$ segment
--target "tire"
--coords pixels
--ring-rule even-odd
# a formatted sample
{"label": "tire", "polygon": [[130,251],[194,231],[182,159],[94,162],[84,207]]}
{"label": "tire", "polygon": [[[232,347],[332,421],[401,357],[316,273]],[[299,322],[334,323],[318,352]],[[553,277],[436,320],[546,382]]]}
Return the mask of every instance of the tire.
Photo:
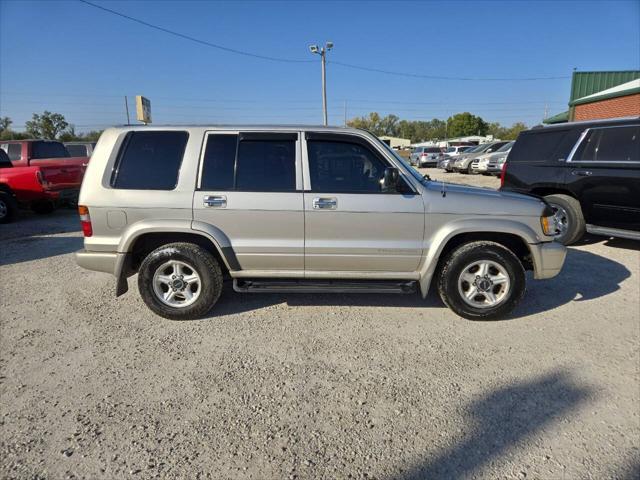
{"label": "tire", "polygon": [[[495,320],[505,318],[518,304],[526,291],[526,284],[524,268],[513,252],[500,244],[488,241],[476,241],[461,246],[453,250],[444,259],[438,275],[438,292],[443,302],[459,316],[471,320]],[[463,276],[474,278],[474,282],[478,281],[480,270],[475,270],[474,264],[481,265],[488,265],[487,274],[491,280],[508,279],[508,283],[494,284],[485,282],[477,287],[463,280]],[[477,295],[467,300],[462,296],[471,288],[476,288]],[[497,302],[492,306],[489,296],[491,292]]]}
{"label": "tire", "polygon": [[31,205],[31,209],[37,214],[43,215],[52,213],[55,209],[55,205],[51,201],[43,200],[35,202]]}
{"label": "tire", "polygon": [[[173,320],[188,320],[200,318],[210,311],[219,298],[222,290],[223,278],[219,263],[211,253],[195,244],[187,243],[172,243],[161,246],[150,253],[144,260],[139,268],[138,286],[141,297],[145,303],[150,309],[161,317]],[[184,278],[195,278],[191,282],[187,281],[178,282],[180,275]],[[164,296],[172,291],[173,295],[168,298]],[[169,281],[163,283],[161,277]],[[161,300],[161,294],[167,301]],[[187,289],[191,294],[187,294]]]}
{"label": "tire", "polygon": [[472,174],[474,173],[472,168],[472,164],[470,162],[466,170],[467,175],[468,174]]}
{"label": "tire", "polygon": [[0,224],[8,223],[14,220],[16,216],[18,208],[17,202],[13,196],[9,192],[0,191]]}
{"label": "tire", "polygon": [[555,240],[565,245],[570,245],[581,239],[585,232],[586,227],[584,218],[580,204],[576,199],[570,196],[561,194],[554,194],[543,197],[549,203],[556,213],[556,222],[560,225],[564,225],[559,234],[555,236]]}

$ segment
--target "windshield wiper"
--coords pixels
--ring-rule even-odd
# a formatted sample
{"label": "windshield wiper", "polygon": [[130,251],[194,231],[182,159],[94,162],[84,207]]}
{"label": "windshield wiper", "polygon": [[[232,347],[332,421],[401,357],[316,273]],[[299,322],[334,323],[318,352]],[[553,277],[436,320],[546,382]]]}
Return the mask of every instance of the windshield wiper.
{"label": "windshield wiper", "polygon": [[423,176],[423,180],[432,181],[431,177],[427,174],[424,174]]}

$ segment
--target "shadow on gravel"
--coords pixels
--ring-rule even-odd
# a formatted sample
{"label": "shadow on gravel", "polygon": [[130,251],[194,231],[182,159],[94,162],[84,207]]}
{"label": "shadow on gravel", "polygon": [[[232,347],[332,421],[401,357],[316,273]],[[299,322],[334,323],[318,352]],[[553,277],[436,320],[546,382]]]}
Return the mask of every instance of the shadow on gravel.
{"label": "shadow on gravel", "polygon": [[625,249],[630,250],[640,251],[640,242],[633,240],[621,238],[597,236],[587,234],[576,244],[577,246],[584,245],[591,245],[601,243],[608,247]]}
{"label": "shadow on gravel", "polygon": [[624,265],[610,259],[586,251],[569,248],[563,269],[557,277],[548,280],[538,281],[528,278],[528,288],[521,304],[513,313],[511,317],[519,317],[548,311],[573,301],[579,302],[596,299],[617,291],[623,281],[630,277],[631,273]]}
{"label": "shadow on gravel", "polygon": [[0,266],[13,264],[41,259],[71,253],[81,249],[83,246],[83,237],[33,236],[32,237],[22,238],[5,241],[0,250]]}
{"label": "shadow on gravel", "polygon": [[[540,281],[535,280],[529,275],[526,293],[520,305],[509,318],[513,319],[548,311],[574,301],[583,301],[596,299],[617,291],[621,283],[630,276],[629,270],[620,263],[589,252],[573,249],[569,249],[564,267],[560,274],[553,279]],[[433,285],[427,298],[423,300],[418,294],[314,294],[292,293],[285,294],[253,293],[235,293],[230,282],[225,282],[225,286],[219,302],[211,313],[211,317],[228,315],[255,310],[282,303],[292,306],[355,306],[401,308],[446,308],[440,300]]]}
{"label": "shadow on gravel", "polygon": [[499,461],[500,456],[549,425],[565,420],[570,413],[575,410],[592,394],[591,389],[577,384],[568,371],[559,371],[544,375],[535,380],[507,386],[492,392],[472,403],[466,409],[470,427],[467,434],[456,445],[432,458],[427,458],[424,462],[408,470],[401,478],[406,480],[464,478],[477,476],[483,466]]}

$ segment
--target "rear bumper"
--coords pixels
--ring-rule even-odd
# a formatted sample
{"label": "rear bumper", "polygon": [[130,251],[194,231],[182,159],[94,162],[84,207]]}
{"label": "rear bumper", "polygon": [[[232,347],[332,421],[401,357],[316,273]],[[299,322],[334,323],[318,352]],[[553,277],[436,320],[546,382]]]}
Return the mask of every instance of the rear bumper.
{"label": "rear bumper", "polygon": [[81,267],[90,270],[108,273],[118,276],[120,268],[126,254],[122,253],[108,252],[97,252],[82,250],[75,253],[76,263]]}
{"label": "rear bumper", "polygon": [[532,255],[534,266],[534,279],[547,279],[555,277],[561,270],[565,260],[567,250],[565,246],[556,242],[546,242],[548,243],[531,244],[529,245]]}

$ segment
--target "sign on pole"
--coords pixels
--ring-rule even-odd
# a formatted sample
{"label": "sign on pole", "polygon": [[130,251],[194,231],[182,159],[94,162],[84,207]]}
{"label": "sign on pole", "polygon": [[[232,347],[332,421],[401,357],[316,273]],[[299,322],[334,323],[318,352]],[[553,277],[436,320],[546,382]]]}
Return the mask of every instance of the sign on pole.
{"label": "sign on pole", "polygon": [[137,120],[142,122],[146,124],[152,123],[151,110],[151,105],[150,100],[142,96],[138,95],[136,98],[136,106]]}

